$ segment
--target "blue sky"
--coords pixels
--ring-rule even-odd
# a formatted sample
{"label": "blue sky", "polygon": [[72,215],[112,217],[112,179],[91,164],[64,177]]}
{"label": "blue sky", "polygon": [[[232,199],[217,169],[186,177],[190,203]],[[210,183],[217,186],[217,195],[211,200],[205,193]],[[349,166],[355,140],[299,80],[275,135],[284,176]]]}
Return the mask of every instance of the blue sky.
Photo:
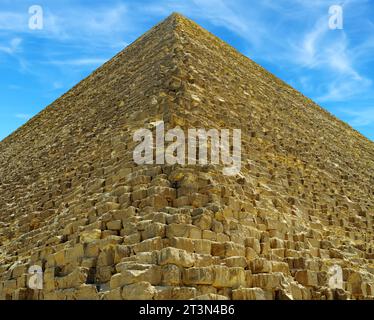
{"label": "blue sky", "polygon": [[[192,0],[124,1],[68,0],[54,1],[0,0],[0,140],[7,136],[111,57],[173,11],[183,13],[312,99],[370,139],[374,139],[374,0],[369,0],[312,0],[261,0],[256,1],[240,0]],[[341,5],[343,9],[343,29],[331,30],[328,26],[330,5]],[[40,5],[43,10],[43,30],[31,30],[28,25],[30,16],[28,10],[31,5]]]}

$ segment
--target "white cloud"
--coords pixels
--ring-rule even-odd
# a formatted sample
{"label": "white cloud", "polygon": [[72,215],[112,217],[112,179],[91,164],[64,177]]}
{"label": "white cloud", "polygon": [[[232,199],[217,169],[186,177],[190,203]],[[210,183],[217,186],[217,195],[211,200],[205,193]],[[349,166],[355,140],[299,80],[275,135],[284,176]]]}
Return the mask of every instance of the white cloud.
{"label": "white cloud", "polygon": [[372,125],[374,125],[374,107],[370,107],[372,108],[364,108],[360,109],[356,108],[358,110],[344,109],[340,109],[339,111],[346,115],[350,117],[349,123],[353,126],[362,127]]}
{"label": "white cloud", "polygon": [[18,10],[10,11],[0,11],[0,30],[15,33],[24,33],[28,35],[35,35],[36,37],[45,38],[57,41],[65,41],[83,43],[97,41],[97,45],[107,45],[115,40],[121,42],[121,35],[132,26],[127,6],[122,3],[114,5],[103,5],[99,7],[95,6],[91,7],[87,6],[81,7],[77,5],[58,6],[51,4],[48,6],[43,6],[43,29],[37,31],[28,29],[28,20],[30,16],[27,10],[23,7]]}
{"label": "white cloud", "polygon": [[21,42],[22,44],[22,39],[17,37],[12,39],[11,39],[8,45],[4,46],[0,46],[0,52],[2,52],[11,55],[15,54],[20,48]]}
{"label": "white cloud", "polygon": [[28,26],[28,18],[27,11],[23,14],[19,12],[0,11],[0,30],[7,31],[13,31],[17,32],[26,30]]}
{"label": "white cloud", "polygon": [[72,66],[85,66],[100,65],[108,61],[108,59],[100,58],[79,58],[81,59],[53,60],[48,62],[48,64],[51,64],[65,66],[67,65]]}
{"label": "white cloud", "polygon": [[315,98],[317,102],[343,101],[345,101],[368,91],[372,85],[372,81],[369,79],[363,78],[359,81],[351,78],[343,78],[341,77],[330,81],[325,84],[325,92],[321,95]]}
{"label": "white cloud", "polygon": [[29,120],[32,116],[30,114],[18,113],[20,114],[15,114],[14,116],[19,119],[25,120]]}
{"label": "white cloud", "polygon": [[55,81],[52,83],[53,89],[60,89],[64,87],[64,86],[61,82],[57,81]]}

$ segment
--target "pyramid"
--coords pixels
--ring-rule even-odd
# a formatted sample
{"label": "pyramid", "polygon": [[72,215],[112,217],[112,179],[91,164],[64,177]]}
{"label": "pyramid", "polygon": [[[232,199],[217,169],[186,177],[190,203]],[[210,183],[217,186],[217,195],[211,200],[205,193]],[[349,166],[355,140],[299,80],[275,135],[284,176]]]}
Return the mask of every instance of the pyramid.
{"label": "pyramid", "polygon": [[[195,23],[178,14],[172,14],[111,59],[0,143],[0,299],[275,299],[374,299],[374,236],[373,227],[374,205],[374,144],[356,131]],[[167,129],[178,127],[184,130],[190,128],[241,129],[241,171],[235,175],[223,175],[221,164],[161,164],[141,165],[134,163],[133,151],[137,144],[132,137],[139,128],[154,130],[154,123],[163,121]],[[30,285],[32,278],[41,275],[42,281],[37,287]]]}

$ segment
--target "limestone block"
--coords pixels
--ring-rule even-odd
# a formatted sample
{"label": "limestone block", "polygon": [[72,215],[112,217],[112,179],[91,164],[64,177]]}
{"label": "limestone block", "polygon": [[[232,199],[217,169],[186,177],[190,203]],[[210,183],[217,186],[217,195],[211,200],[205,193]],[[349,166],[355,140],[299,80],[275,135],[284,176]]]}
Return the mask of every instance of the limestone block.
{"label": "limestone block", "polygon": [[121,272],[121,278],[119,281],[120,286],[127,285],[140,282],[143,281],[151,283],[153,285],[157,285],[161,283],[162,272],[160,267],[156,265],[149,265],[144,269],[139,270],[133,269],[122,269]]}
{"label": "limestone block", "polygon": [[164,238],[165,236],[165,228],[166,226],[164,224],[156,222],[153,222],[145,227],[144,231],[141,232],[141,237],[143,240],[151,238],[158,237]]}
{"label": "limestone block", "polygon": [[97,263],[97,267],[106,266],[110,266],[114,264],[114,246],[110,246],[110,247],[103,248],[98,257]]}
{"label": "limestone block", "polygon": [[114,248],[114,264],[116,264],[120,262],[124,257],[126,257],[130,256],[130,250],[129,246],[125,245],[116,245]]}
{"label": "limestone block", "polygon": [[171,247],[170,247],[160,250],[159,255],[159,262],[158,260],[159,265],[172,264],[183,267],[192,267],[194,264],[194,257],[186,251],[184,250]]}
{"label": "limestone block", "polygon": [[272,270],[270,261],[267,260],[263,258],[257,258],[249,262],[249,265],[250,269],[253,274],[262,273],[270,273]]}
{"label": "limestone block", "polygon": [[34,299],[35,294],[33,290],[28,288],[19,288],[12,292],[12,300],[30,300]]}
{"label": "limestone block", "polygon": [[135,232],[135,233],[124,236],[123,240],[123,244],[126,245],[133,245],[141,242],[141,233],[139,232]]}
{"label": "limestone block", "polygon": [[203,284],[210,285],[212,284],[214,280],[214,276],[213,272],[212,267],[191,267],[193,268],[184,269],[183,274],[183,283],[187,285],[194,285]]}
{"label": "limestone block", "polygon": [[54,259],[54,264],[57,266],[63,266],[65,263],[65,250],[61,250],[59,251],[54,254],[53,253]]}
{"label": "limestone block", "polygon": [[[105,230],[103,231],[102,232],[102,239],[105,239],[109,237],[117,237],[118,235],[118,231],[112,230]],[[122,238],[121,241],[122,243]]]}
{"label": "limestone block", "polygon": [[213,241],[216,241],[217,238],[216,233],[210,230],[202,230],[202,238],[205,239]]}
{"label": "limestone block", "polygon": [[231,257],[226,258],[222,261],[226,266],[231,267],[240,267],[244,269],[247,267],[247,261],[245,257],[239,256],[233,256]]}
{"label": "limestone block", "polygon": [[154,297],[154,300],[188,300],[196,298],[197,292],[196,288],[192,287],[184,287],[164,286],[157,286],[155,287],[157,291]]}
{"label": "limestone block", "polygon": [[173,224],[169,224],[166,228],[166,237],[169,238],[178,237],[182,237],[194,239],[201,239],[201,230],[197,227],[193,225],[185,224],[179,224],[171,223]]}
{"label": "limestone block", "polygon": [[104,292],[102,300],[122,300],[122,289],[123,288],[119,287],[118,288]]}
{"label": "limestone block", "polygon": [[248,261],[250,261],[258,257],[258,255],[256,251],[252,248],[250,247],[246,247],[245,250],[245,256]]}
{"label": "limestone block", "polygon": [[265,290],[266,291],[271,291],[281,287],[282,282],[284,278],[283,274],[282,273],[278,273],[272,272],[274,273],[260,273],[252,275],[252,283],[254,287],[259,287]]}
{"label": "limestone block", "polygon": [[290,285],[290,289],[293,300],[302,300],[303,298],[303,291],[305,288],[301,285],[296,282],[292,282]]}
{"label": "limestone block", "polygon": [[191,253],[195,251],[195,240],[187,238],[176,237],[172,237],[169,242],[170,246],[180,249],[186,250],[187,252],[191,252]]}
{"label": "limestone block", "polygon": [[122,221],[120,220],[113,220],[108,222],[107,222],[106,226],[108,230],[118,231],[121,230],[122,226]]}
{"label": "limestone block", "polygon": [[28,269],[28,265],[26,264],[19,264],[17,263],[12,269],[12,267],[8,270],[11,270],[11,277],[13,278],[17,278],[26,273]]}
{"label": "limestone block", "polygon": [[347,282],[347,286],[349,291],[353,293],[351,294],[356,297],[365,296],[367,293],[366,289],[366,284],[361,274],[357,272],[354,272],[349,275]]}
{"label": "limestone block", "polygon": [[101,238],[101,230],[97,229],[95,229],[91,230],[83,231],[80,235],[80,242],[85,244],[90,243]]}
{"label": "limestone block", "polygon": [[189,196],[181,196],[173,200],[173,206],[177,208],[183,207],[185,206],[189,206],[191,204],[191,200]]}
{"label": "limestone block", "polygon": [[161,284],[164,286],[176,286],[180,285],[182,277],[181,269],[176,265],[172,264],[167,264],[162,267],[162,275]]}
{"label": "limestone block", "polygon": [[154,238],[148,239],[134,245],[133,248],[133,249],[136,254],[140,252],[146,252],[158,250],[161,250],[163,246],[162,240],[160,237],[156,237]]}
{"label": "limestone block", "polygon": [[122,299],[125,300],[152,300],[155,295],[157,291],[154,286],[153,286],[148,282],[140,282],[132,284],[123,287],[122,290]]}
{"label": "limestone block", "polygon": [[144,188],[141,188],[137,190],[132,192],[132,201],[135,201],[145,199],[147,196],[147,188],[143,187]]}
{"label": "limestone block", "polygon": [[211,293],[202,295],[196,297],[195,300],[228,300],[228,298],[227,296],[216,294]]}
{"label": "limestone block", "polygon": [[285,275],[289,275],[289,265],[287,263],[278,261],[271,261],[271,268],[272,272],[280,272],[284,274]]}
{"label": "limestone block", "polygon": [[77,300],[97,300],[100,298],[99,297],[96,286],[94,285],[82,284],[74,293],[74,298]]}
{"label": "limestone block", "polygon": [[312,286],[313,287],[317,287],[318,285],[318,277],[316,272],[307,270],[300,270],[296,272],[295,277],[296,281],[297,281],[301,284],[308,287]]}
{"label": "limestone block", "polygon": [[82,259],[81,266],[84,267],[88,268],[92,268],[96,267],[97,262],[97,258],[89,257],[85,257]]}
{"label": "limestone block", "polygon": [[261,250],[261,246],[259,240],[253,237],[249,237],[245,239],[245,246],[248,247],[252,248],[257,254],[260,254]]}
{"label": "limestone block", "polygon": [[212,245],[212,255],[215,256],[227,257],[234,256],[245,256],[245,247],[242,245],[232,242],[216,243],[212,242],[211,247]]}
{"label": "limestone block", "polygon": [[228,287],[232,288],[236,288],[240,286],[245,286],[246,284],[246,278],[244,269],[239,267],[234,267],[230,268],[225,266],[218,266],[216,265],[212,267],[213,269],[214,277],[213,286],[219,288]]}
{"label": "limestone block", "polygon": [[28,275],[27,274],[23,274],[16,278],[17,284],[17,288],[20,289],[18,288],[23,288],[27,287],[28,277]]}
{"label": "limestone block", "polygon": [[17,288],[17,283],[16,279],[10,279],[12,280],[7,280],[3,282],[3,289],[4,293],[8,294],[16,290]]}
{"label": "limestone block", "polygon": [[189,225],[192,224],[192,219],[190,215],[182,214],[180,214],[176,212],[172,212],[172,214],[169,214],[167,217],[167,224],[171,225],[172,224],[185,224]]}
{"label": "limestone block", "polygon": [[[128,222],[134,220],[132,219],[136,218],[137,213],[137,209],[135,207],[131,206],[124,209],[123,209],[116,211],[115,212],[113,215],[114,219],[118,219],[122,220],[122,223],[124,227]],[[122,209],[124,207],[123,203],[122,205]]]}
{"label": "limestone block", "polygon": [[218,233],[223,233],[224,230],[222,222],[218,221],[215,219],[213,219],[212,223],[212,227],[211,227],[213,232]]}
{"label": "limestone block", "polygon": [[161,195],[152,195],[140,201],[139,208],[152,207],[156,210],[159,210],[164,208],[168,206],[169,204],[168,200]]}
{"label": "limestone block", "polygon": [[57,289],[77,288],[86,282],[88,274],[88,269],[86,268],[77,268],[72,272],[66,276],[62,277],[55,277],[55,281],[56,289]]}
{"label": "limestone block", "polygon": [[[200,208],[205,206],[209,201],[209,196],[204,194],[198,193],[194,193],[190,195],[190,201],[191,205],[195,208]],[[204,223],[206,223],[205,221]]]}
{"label": "limestone block", "polygon": [[234,289],[232,292],[232,299],[235,300],[266,300],[265,293],[263,289],[259,288],[237,288],[239,289]]}
{"label": "limestone block", "polygon": [[113,267],[111,266],[102,266],[96,268],[96,282],[103,283],[109,282],[111,278],[113,270]]}
{"label": "limestone block", "polygon": [[148,188],[147,192],[148,196],[158,195],[163,197],[168,200],[174,200],[176,197],[176,190],[173,188],[158,186],[153,186],[149,188]]}
{"label": "limestone block", "polygon": [[84,245],[81,243],[77,243],[71,248],[66,249],[65,256],[65,260],[66,262],[71,264],[75,264],[81,261],[84,255]]}
{"label": "limestone block", "polygon": [[120,204],[112,202],[106,202],[104,203],[100,203],[96,205],[96,208],[99,215],[103,215],[105,213],[110,212],[108,211],[119,209],[120,205]]}
{"label": "limestone block", "polygon": [[270,248],[275,249],[282,249],[284,248],[284,244],[283,240],[282,240],[278,238],[274,237],[269,239],[270,243]]}
{"label": "limestone block", "polygon": [[231,240],[229,236],[227,234],[221,233],[217,233],[216,241],[219,242],[229,242]]}
{"label": "limestone block", "polygon": [[212,221],[213,219],[211,214],[207,213],[204,213],[193,217],[193,225],[195,225],[200,228],[198,229],[205,230],[210,230],[212,225]]}
{"label": "limestone block", "polygon": [[48,291],[52,291],[55,290],[55,268],[52,267],[45,270],[43,274],[43,289],[48,292]]}
{"label": "limestone block", "polygon": [[195,252],[199,254],[211,254],[211,247],[212,241],[207,240],[203,239],[195,239],[194,241],[193,239],[194,251]]}

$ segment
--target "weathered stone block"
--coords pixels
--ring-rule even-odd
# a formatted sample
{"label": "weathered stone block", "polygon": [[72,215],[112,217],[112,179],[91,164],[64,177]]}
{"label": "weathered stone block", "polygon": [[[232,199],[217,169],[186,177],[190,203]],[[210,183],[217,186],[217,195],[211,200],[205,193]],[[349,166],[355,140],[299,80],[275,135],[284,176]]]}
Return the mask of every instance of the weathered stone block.
{"label": "weathered stone block", "polygon": [[141,237],[143,240],[151,238],[158,237],[164,238],[165,236],[165,228],[166,226],[164,224],[156,222],[154,222],[145,227],[144,231],[141,232]]}
{"label": "weathered stone block", "polygon": [[55,281],[56,289],[57,289],[77,288],[86,282],[88,274],[88,269],[86,268],[75,268],[74,271],[67,275],[63,277],[55,277]]}
{"label": "weathered stone block", "polygon": [[310,286],[314,287],[318,286],[318,278],[317,273],[312,271],[306,270],[300,270],[296,272],[295,277],[296,281],[297,281],[303,285],[306,286]]}
{"label": "weathered stone block", "polygon": [[270,273],[272,274],[264,273],[258,273],[260,274],[256,274],[252,275],[252,285],[255,287],[259,287],[265,290],[270,290],[268,291],[274,290],[278,288],[281,288],[281,284],[284,278],[283,274],[281,273]]}
{"label": "weathered stone block", "polygon": [[122,289],[122,299],[125,300],[152,300],[155,295],[157,291],[154,286],[153,286],[148,282],[139,282],[130,285],[124,286]]}
{"label": "weathered stone block", "polygon": [[266,300],[265,293],[261,288],[237,288],[239,289],[234,289],[232,292],[232,299],[235,300]]}
{"label": "weathered stone block", "polygon": [[172,264],[183,267],[192,267],[194,264],[194,257],[186,251],[184,250],[171,247],[170,247],[160,250],[159,255],[159,262],[158,260],[159,265]]}
{"label": "weathered stone block", "polygon": [[250,269],[253,274],[260,273],[270,273],[272,270],[270,261],[267,260],[263,258],[257,258],[249,262],[249,265]]}
{"label": "weathered stone block", "polygon": [[143,252],[147,252],[157,250],[161,250],[163,246],[162,241],[163,240],[159,237],[155,237],[155,238],[145,240],[133,246],[133,249],[135,253]]}
{"label": "weathered stone block", "polygon": [[245,286],[246,284],[246,279],[244,269],[239,267],[235,267],[231,268],[224,266],[213,266],[214,280],[212,285],[215,287],[220,288],[225,287],[236,288],[240,286]]}
{"label": "weathered stone block", "polygon": [[166,237],[169,238],[178,237],[182,237],[194,239],[201,239],[201,230],[197,227],[193,225],[185,224],[178,224],[172,223],[166,227]]}
{"label": "weathered stone block", "polygon": [[183,272],[183,283],[187,285],[207,284],[210,285],[212,284],[214,280],[214,276],[213,271],[211,267],[191,267],[193,268],[185,269]]}
{"label": "weathered stone block", "polygon": [[97,300],[100,298],[99,297],[96,286],[95,285],[91,285],[83,284],[76,290],[74,294],[74,298],[77,300]]}
{"label": "weathered stone block", "polygon": [[161,284],[165,286],[177,286],[181,284],[182,276],[181,270],[177,265],[171,264],[167,264],[162,267],[162,275]]}
{"label": "weathered stone block", "polygon": [[101,238],[101,230],[97,229],[95,229],[91,230],[83,231],[80,235],[80,242],[85,244],[90,243]]}
{"label": "weathered stone block", "polygon": [[212,242],[211,246],[212,248],[212,255],[215,256],[227,257],[234,256],[245,256],[245,247],[242,245],[233,242],[217,243]]}
{"label": "weathered stone block", "polygon": [[122,226],[122,221],[120,220],[114,220],[112,221],[108,221],[106,225],[108,230],[118,231],[121,230]]}
{"label": "weathered stone block", "polygon": [[196,296],[196,292],[197,292],[196,288],[190,287],[184,287],[164,286],[159,286],[155,287],[157,291],[154,297],[155,300],[187,300],[194,299]]}

